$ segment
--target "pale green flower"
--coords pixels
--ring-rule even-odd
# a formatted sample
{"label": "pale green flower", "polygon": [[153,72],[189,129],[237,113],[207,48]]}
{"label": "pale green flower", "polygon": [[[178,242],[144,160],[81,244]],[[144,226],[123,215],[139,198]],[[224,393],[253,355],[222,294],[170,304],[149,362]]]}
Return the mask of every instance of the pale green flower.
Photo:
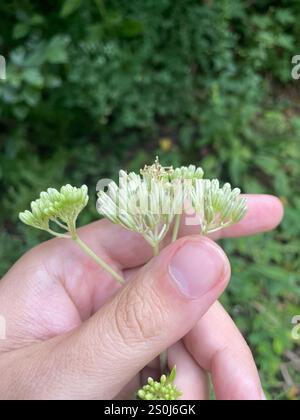
{"label": "pale green flower", "polygon": [[202,179],[204,175],[204,171],[201,167],[197,167],[194,165],[190,165],[187,167],[183,166],[179,168],[174,169],[174,166],[164,167],[159,163],[159,158],[157,157],[154,164],[150,166],[147,165],[140,171],[142,176],[147,180],[157,179],[158,180],[163,180],[171,182],[175,180],[182,180],[180,181],[191,180]]}
{"label": "pale green flower", "polygon": [[202,179],[204,175],[204,171],[201,167],[197,167],[193,165],[189,165],[191,166],[185,167],[176,168],[170,175],[171,180],[178,179],[183,180],[181,181],[187,180],[191,180],[196,181],[194,180]]}
{"label": "pale green flower", "polygon": [[[118,273],[108,264],[94,253],[79,237],[77,233],[76,224],[78,216],[88,203],[89,199],[88,194],[88,189],[85,184],[80,188],[73,187],[70,185],[65,185],[59,191],[50,187],[46,192],[42,192],[39,199],[31,203],[31,211],[27,210],[19,215],[20,220],[27,225],[46,231],[56,237],[68,239],[73,239],[87,255],[88,255],[100,266],[120,283],[124,282],[123,277]],[[66,233],[54,231],[52,226],[54,224]]]}
{"label": "pale green flower", "polygon": [[161,376],[160,381],[155,381],[151,378],[148,378],[148,382],[143,388],[138,391],[137,395],[139,399],[144,400],[176,400],[183,394],[178,389],[174,383],[176,376],[176,365],[168,376],[164,375]]}
{"label": "pale green flower", "polygon": [[239,222],[245,215],[247,210],[246,199],[240,197],[241,190],[237,188],[232,190],[230,184],[227,183],[221,188],[218,180],[197,180],[191,194],[193,207],[196,213],[199,217],[199,221],[201,225],[202,234],[208,234],[227,227]]}
{"label": "pale green flower", "polygon": [[18,215],[22,222],[30,226],[53,233],[54,233],[50,227],[50,222],[53,222],[67,230],[72,234],[74,230],[78,216],[82,210],[86,207],[89,199],[88,194],[88,189],[85,185],[80,188],[72,187],[70,184],[62,187],[60,191],[50,188],[46,192],[42,192],[39,199],[31,203],[31,211],[28,210]]}
{"label": "pale green flower", "polygon": [[193,210],[199,218],[202,234],[207,234],[229,226],[241,220],[246,212],[246,201],[240,197],[240,189],[231,189],[230,183],[221,188],[217,180],[210,181],[203,178],[204,173],[202,168],[192,165],[180,168],[166,167],[161,166],[158,157],[152,166],[145,166],[140,175],[121,171],[119,185],[113,182],[109,186],[107,192],[100,191],[97,206],[98,212],[113,222],[133,231],[140,233],[151,245],[156,251],[160,243],[166,236],[175,219],[172,237],[173,241],[177,239],[180,227],[181,217],[187,204],[191,204]]}
{"label": "pale green flower", "polygon": [[183,199],[182,194],[182,188],[178,188],[178,184],[169,182],[165,176],[160,175],[153,178],[138,175],[134,173],[128,174],[121,170],[120,175],[119,187],[114,181],[108,187],[108,192],[100,191],[98,195],[97,209],[100,214],[105,216],[113,222],[133,231],[140,233],[154,248],[164,239],[177,213],[182,211],[182,205]]}

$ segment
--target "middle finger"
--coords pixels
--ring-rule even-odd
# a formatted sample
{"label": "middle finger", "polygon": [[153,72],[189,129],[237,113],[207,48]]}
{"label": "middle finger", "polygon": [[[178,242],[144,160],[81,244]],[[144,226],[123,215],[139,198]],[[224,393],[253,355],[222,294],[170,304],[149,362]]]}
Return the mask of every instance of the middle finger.
{"label": "middle finger", "polygon": [[189,351],[202,368],[212,373],[212,379],[217,399],[220,400],[263,400],[264,398],[261,384],[258,372],[250,350],[246,342],[232,320],[219,302],[216,302],[209,310],[206,314],[188,334],[184,339],[184,343]]}

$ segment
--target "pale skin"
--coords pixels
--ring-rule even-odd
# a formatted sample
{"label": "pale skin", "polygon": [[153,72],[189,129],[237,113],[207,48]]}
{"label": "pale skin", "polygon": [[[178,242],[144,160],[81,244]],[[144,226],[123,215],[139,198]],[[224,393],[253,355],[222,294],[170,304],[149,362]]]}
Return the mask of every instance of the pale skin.
{"label": "pale skin", "polygon": [[[54,239],[35,248],[22,257],[0,282],[0,315],[7,320],[7,339],[0,341],[0,399],[124,399],[130,399],[138,388],[145,383],[148,376],[159,377],[157,356],[168,347],[168,366],[177,365],[177,385],[183,392],[183,399],[208,400],[207,374],[211,374],[216,397],[220,400],[264,400],[263,390],[251,351],[232,320],[218,301],[230,279],[230,266],[227,257],[215,242],[222,237],[246,236],[274,229],[282,219],[284,208],[276,197],[252,195],[247,197],[248,213],[240,224],[215,234],[210,240],[195,236],[197,227],[181,225],[179,239],[164,249],[158,257],[152,259],[152,250],[140,236],[105,221],[96,222],[79,230],[80,237],[100,256],[126,278],[126,285],[122,287],[90,259],[70,240]],[[199,285],[187,286],[192,297],[179,289],[173,275],[175,266],[187,270],[187,276],[191,276],[190,265],[197,273]],[[184,252],[189,248],[195,253],[189,257]],[[204,254],[206,264],[198,264]],[[174,262],[180,251],[182,256]]]}

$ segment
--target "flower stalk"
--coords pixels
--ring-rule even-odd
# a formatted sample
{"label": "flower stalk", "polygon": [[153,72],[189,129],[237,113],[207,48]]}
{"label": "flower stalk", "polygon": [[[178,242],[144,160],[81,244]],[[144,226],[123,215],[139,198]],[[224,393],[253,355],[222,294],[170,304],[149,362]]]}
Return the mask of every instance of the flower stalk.
{"label": "flower stalk", "polygon": [[115,270],[113,270],[111,266],[102,259],[93,251],[77,236],[73,239],[83,251],[90,257],[101,267],[115,279],[118,283],[123,284],[124,284],[124,280],[122,276],[118,274]]}
{"label": "flower stalk", "polygon": [[181,214],[177,214],[175,218],[175,221],[173,229],[172,238],[172,243],[176,241],[178,238],[179,231],[181,222],[182,215]]}

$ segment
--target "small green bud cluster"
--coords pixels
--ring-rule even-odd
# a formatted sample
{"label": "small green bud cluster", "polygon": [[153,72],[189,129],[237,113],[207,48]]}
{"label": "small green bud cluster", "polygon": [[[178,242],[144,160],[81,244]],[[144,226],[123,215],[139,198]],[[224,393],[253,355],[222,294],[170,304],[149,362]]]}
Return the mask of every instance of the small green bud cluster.
{"label": "small green bud cluster", "polygon": [[180,180],[195,180],[202,179],[204,175],[204,172],[202,168],[194,166],[195,165],[191,165],[187,167],[184,167],[176,168],[170,175],[171,180],[179,179]]}
{"label": "small green bud cluster", "polygon": [[50,187],[46,192],[42,192],[39,199],[31,203],[31,211],[27,210],[19,215],[22,222],[30,226],[53,233],[50,228],[50,222],[56,223],[61,227],[68,229],[73,230],[78,216],[82,210],[86,207],[89,199],[88,194],[88,189],[85,185],[80,188],[73,187],[70,185],[65,185],[59,191]]}
{"label": "small green bud cluster", "polygon": [[240,197],[241,190],[237,188],[232,190],[230,185],[228,182],[221,188],[218,180],[202,180],[200,181],[196,181],[195,186],[192,190],[191,195],[194,210],[199,217],[202,230],[202,234],[211,233],[239,222],[245,216],[247,209],[246,204],[246,200]]}
{"label": "small green bud cluster", "polygon": [[194,165],[190,165],[187,167],[183,166],[179,168],[174,168],[173,166],[167,167],[163,167],[159,162],[159,158],[157,157],[153,165],[150,166],[146,165],[140,172],[145,180],[153,180],[151,179],[159,180],[163,180],[169,182],[176,180],[174,179],[181,180],[189,180],[202,179],[204,174],[203,169]]}
{"label": "small green bud cluster", "polygon": [[140,390],[138,391],[137,395],[139,399],[144,400],[177,400],[182,394],[178,389],[174,383],[176,375],[176,368],[175,366],[169,376],[163,375],[161,376],[160,381],[155,381],[151,378],[148,379],[148,383]]}

